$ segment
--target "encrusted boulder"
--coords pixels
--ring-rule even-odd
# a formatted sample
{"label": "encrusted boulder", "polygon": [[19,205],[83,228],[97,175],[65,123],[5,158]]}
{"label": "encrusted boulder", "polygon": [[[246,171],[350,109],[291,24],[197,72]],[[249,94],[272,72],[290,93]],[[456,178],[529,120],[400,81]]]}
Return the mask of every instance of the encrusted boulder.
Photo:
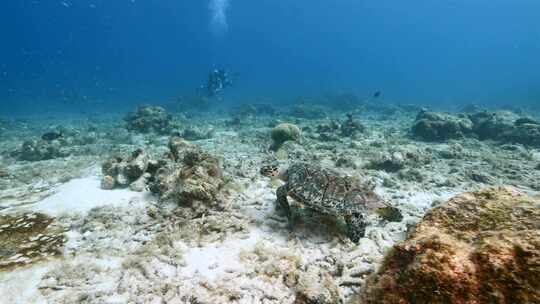
{"label": "encrusted boulder", "polygon": [[506,111],[490,112],[483,111],[469,115],[470,118],[474,125],[473,130],[480,140],[486,139],[501,140],[511,137],[514,130],[514,124],[516,120],[518,120],[519,116],[511,112]]}
{"label": "encrusted boulder", "polygon": [[103,189],[111,190],[109,189],[120,188],[130,186],[131,190],[141,191],[145,189],[141,185],[141,179],[147,180],[148,176],[145,175],[151,163],[148,155],[141,149],[136,149],[132,154],[127,157],[114,157],[103,163],[102,168],[103,177],[101,185]]}
{"label": "encrusted boulder", "polygon": [[172,137],[169,142],[169,147],[170,151],[169,156],[171,160],[157,170],[154,176],[154,180],[150,188],[153,192],[157,193],[162,200],[173,201],[183,206],[203,206],[207,207],[219,204],[218,199],[219,192],[225,183],[223,178],[219,160],[213,156],[201,150],[198,146],[191,144],[184,140],[178,137]]}
{"label": "encrusted boulder", "polygon": [[126,117],[125,120],[127,124],[126,126],[128,130],[133,131],[144,133],[154,132],[160,134],[166,134],[170,133],[171,129],[171,122],[172,118],[170,114],[168,114],[164,108],[157,106],[141,106],[134,112],[129,113]]}
{"label": "encrusted boulder", "polygon": [[52,141],[40,140],[30,140],[24,142],[19,149],[11,153],[12,156],[20,160],[29,161],[36,161],[47,160],[64,157],[70,155],[62,148],[62,144],[57,140]]}
{"label": "encrusted boulder", "polygon": [[473,122],[465,115],[454,115],[443,113],[421,111],[418,115],[412,128],[412,132],[415,137],[428,141],[441,141],[451,139],[458,139],[472,133],[473,129]]}
{"label": "encrusted boulder", "polygon": [[361,296],[351,303],[408,303],[412,304],[443,303],[481,304],[496,303],[540,303],[540,198],[530,197],[511,188],[489,188],[481,191],[461,194],[429,212],[405,241],[395,246],[388,254],[380,270],[369,279]]}

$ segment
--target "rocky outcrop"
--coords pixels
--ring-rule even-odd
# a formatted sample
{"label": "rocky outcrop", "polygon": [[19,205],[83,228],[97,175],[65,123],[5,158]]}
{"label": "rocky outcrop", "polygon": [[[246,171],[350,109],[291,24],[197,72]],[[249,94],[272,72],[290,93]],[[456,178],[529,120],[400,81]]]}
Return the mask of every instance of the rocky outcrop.
{"label": "rocky outcrop", "polygon": [[164,108],[157,106],[141,106],[134,112],[129,113],[126,117],[125,120],[127,124],[126,126],[128,130],[137,132],[144,133],[154,132],[160,134],[169,134],[171,131],[171,122],[172,118],[170,114],[168,114]]}
{"label": "rocky outcrop", "polygon": [[412,129],[413,134],[417,137],[427,141],[437,141],[462,138],[472,133],[473,127],[472,121],[465,115],[451,115],[451,114],[422,111],[418,115]]}
{"label": "rocky outcrop", "polygon": [[451,114],[422,111],[417,117],[412,129],[413,135],[420,139],[428,141],[442,141],[452,139],[457,139],[468,136],[477,138],[481,140],[494,140],[506,143],[518,143],[531,146],[540,146],[540,123],[533,119],[526,117],[521,117],[514,113],[507,111],[503,111],[489,112],[485,111],[466,114]]}
{"label": "rocky outcrop", "polygon": [[380,270],[369,279],[362,295],[351,303],[462,303],[466,304],[499,303],[540,303],[540,199],[527,196],[511,188],[490,188],[482,191],[459,195],[429,212],[405,241],[395,246],[388,254]]}

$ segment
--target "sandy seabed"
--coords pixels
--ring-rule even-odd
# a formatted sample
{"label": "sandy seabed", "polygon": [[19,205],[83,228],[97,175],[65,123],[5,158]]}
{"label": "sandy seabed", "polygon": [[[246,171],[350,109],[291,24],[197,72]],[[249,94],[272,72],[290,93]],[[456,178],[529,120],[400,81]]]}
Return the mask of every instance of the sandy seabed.
{"label": "sandy seabed", "polygon": [[[64,230],[66,239],[61,255],[0,273],[0,303],[294,303],[297,294],[320,295],[326,299],[337,299],[344,303],[361,288],[367,276],[377,269],[388,249],[405,237],[407,231],[433,206],[459,193],[493,185],[512,185],[532,194],[538,191],[539,172],[533,168],[540,162],[540,151],[518,145],[506,145],[467,139],[442,143],[425,143],[412,140],[408,134],[414,115],[404,115],[382,122],[380,117],[367,115],[361,118],[369,130],[359,137],[328,142],[317,137],[314,131],[306,131],[299,142],[287,144],[281,155],[269,155],[265,148],[269,145],[269,126],[275,119],[251,120],[241,127],[229,128],[221,118],[194,120],[192,124],[215,129],[212,138],[192,142],[221,159],[224,172],[235,181],[226,208],[183,223],[173,212],[176,206],[160,200],[149,191],[135,192],[128,189],[104,190],[100,188],[101,172],[98,165],[110,155],[142,148],[158,156],[166,150],[167,136],[130,134],[112,121],[93,122],[98,141],[88,144],[74,144],[69,157],[37,162],[17,162],[6,154],[21,144],[21,138],[35,136],[49,121],[24,129],[16,125],[7,134],[0,165],[10,175],[0,183],[0,215],[39,212],[53,217]],[[377,193],[402,211],[404,218],[400,223],[373,223],[358,244],[351,243],[344,235],[339,223],[318,215],[303,218],[291,231],[285,218],[274,207],[276,182],[259,175],[259,167],[270,158],[279,157],[283,164],[298,160],[316,162],[349,175],[358,175],[375,184]],[[393,153],[415,156],[398,171],[373,168],[372,164]],[[298,125],[315,130],[317,125],[329,120],[299,120]],[[84,132],[87,122],[69,121],[61,123]]]}

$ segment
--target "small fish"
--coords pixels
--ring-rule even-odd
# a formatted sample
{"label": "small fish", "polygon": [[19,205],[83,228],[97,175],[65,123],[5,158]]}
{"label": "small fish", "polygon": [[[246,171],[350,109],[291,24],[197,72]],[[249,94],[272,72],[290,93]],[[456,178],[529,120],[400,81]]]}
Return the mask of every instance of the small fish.
{"label": "small fish", "polygon": [[42,135],[42,140],[49,141],[57,140],[58,139],[63,137],[63,134],[60,132],[50,131],[52,132],[48,132]]}
{"label": "small fish", "polygon": [[377,91],[373,94],[373,98],[376,99],[380,97],[381,93],[380,91]]}

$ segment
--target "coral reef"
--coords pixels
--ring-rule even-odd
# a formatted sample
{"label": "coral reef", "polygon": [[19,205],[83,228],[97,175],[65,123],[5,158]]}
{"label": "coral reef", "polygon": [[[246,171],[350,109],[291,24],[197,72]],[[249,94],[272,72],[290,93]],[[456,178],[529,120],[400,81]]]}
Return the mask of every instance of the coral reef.
{"label": "coral reef", "polygon": [[150,161],[149,156],[141,149],[137,149],[128,156],[130,157],[113,157],[102,164],[102,170],[103,176],[101,185],[103,189],[110,190],[117,187],[121,188],[129,186],[131,190],[138,191],[143,191],[147,181],[150,177],[150,175],[147,171],[153,164],[155,167],[155,163]]}
{"label": "coral reef", "polygon": [[429,212],[406,240],[392,249],[378,273],[371,277],[359,303],[536,303],[540,301],[540,200],[520,193],[511,188],[489,188],[482,191],[467,193],[457,196]]}
{"label": "coral reef", "polygon": [[19,266],[30,264],[51,257],[61,255],[65,239],[63,234],[64,229],[54,223],[55,219],[40,213],[26,213],[19,215],[4,215],[0,216],[0,271],[4,271]]}
{"label": "coral reef", "polygon": [[134,112],[129,113],[125,118],[126,124],[126,128],[131,131],[134,131],[144,133],[154,132],[160,134],[169,134],[171,131],[171,122],[172,118],[170,114],[168,114],[164,108],[157,106],[141,106]]}
{"label": "coral reef", "polygon": [[297,141],[301,135],[301,131],[296,125],[288,123],[282,123],[273,128],[271,132],[271,138],[273,142],[271,148],[273,150],[278,150],[285,142],[290,141]]}
{"label": "coral reef", "polygon": [[196,208],[206,208],[212,206],[219,205],[222,203],[218,198],[221,189],[225,183],[220,166],[219,160],[213,156],[203,151],[197,146],[191,144],[179,137],[172,137],[169,142],[169,147],[170,151],[169,156],[171,160],[157,170],[154,178],[155,180],[151,186],[151,190],[159,195],[162,200],[173,201],[182,206],[190,206]]}
{"label": "coral reef", "polygon": [[49,160],[51,159],[65,157],[69,155],[63,148],[62,144],[57,140],[52,141],[40,140],[30,140],[24,142],[19,149],[12,152],[11,155],[16,158],[20,160],[29,161],[34,161]]}

